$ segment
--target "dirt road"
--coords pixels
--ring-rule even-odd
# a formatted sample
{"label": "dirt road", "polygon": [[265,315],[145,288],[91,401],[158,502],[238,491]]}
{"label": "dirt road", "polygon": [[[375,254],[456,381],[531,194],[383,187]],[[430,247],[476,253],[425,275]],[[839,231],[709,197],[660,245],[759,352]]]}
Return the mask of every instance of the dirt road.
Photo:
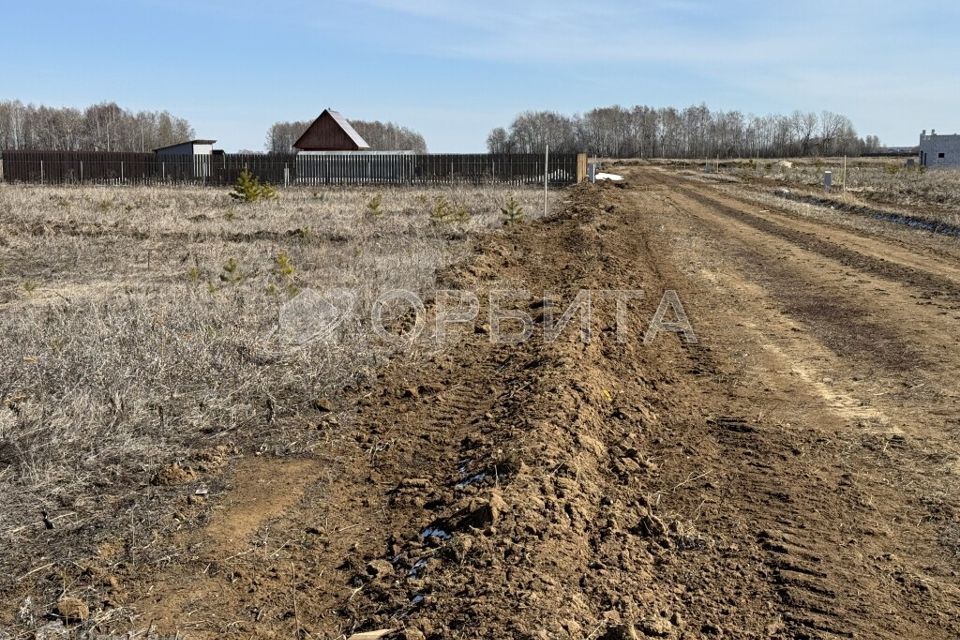
{"label": "dirt road", "polygon": [[[367,630],[402,629],[407,638],[960,638],[960,443],[957,375],[960,362],[960,250],[946,242],[893,229],[871,233],[760,205],[729,191],[643,167],[628,170],[625,185],[584,185],[564,194],[563,214],[479,242],[475,259],[443,277],[446,286],[484,292],[509,287],[531,291],[528,313],[538,322],[531,340],[515,345],[492,344],[486,325],[467,329],[421,364],[399,363],[334,400],[336,422],[324,413],[302,417],[297,427],[329,429],[329,445],[312,458],[293,461],[251,456],[231,466],[223,492],[212,496],[207,525],[173,533],[178,555],[161,564],[114,567],[115,603],[132,616],[111,625],[198,637],[336,637]],[[589,344],[572,323],[556,343],[542,337],[543,291],[565,308],[579,291],[642,289],[646,297],[630,305],[625,342],[617,341],[613,305],[595,301]],[[669,333],[644,346],[642,335],[665,290],[676,290],[699,339],[695,345]]]}

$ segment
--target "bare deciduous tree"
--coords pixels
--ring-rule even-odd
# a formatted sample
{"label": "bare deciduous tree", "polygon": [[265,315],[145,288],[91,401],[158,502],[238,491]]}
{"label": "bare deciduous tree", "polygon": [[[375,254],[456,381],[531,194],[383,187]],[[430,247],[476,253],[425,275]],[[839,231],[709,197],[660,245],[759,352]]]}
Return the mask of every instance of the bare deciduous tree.
{"label": "bare deciduous tree", "polygon": [[65,151],[85,150],[90,151],[150,151],[155,148],[184,141],[194,137],[194,130],[187,120],[173,116],[169,112],[147,111],[134,112],[122,109],[114,103],[101,103],[81,110],[73,108],[54,108],[13,101],[0,101],[0,149],[10,150],[29,149]]}
{"label": "bare deciduous tree", "polygon": [[611,157],[666,157],[689,158],[771,157],[852,154],[878,151],[880,144],[876,135],[859,138],[850,120],[844,116],[826,111],[820,114],[797,111],[788,116],[774,114],[765,116],[745,115],[738,111],[711,111],[704,103],[679,110],[672,107],[658,108],[635,106],[628,109],[618,105],[596,109],[570,117],[553,112],[524,112],[518,115],[508,128],[497,127],[487,137],[487,147],[490,152],[508,151],[541,153],[546,145],[558,152],[585,151],[593,155]]}

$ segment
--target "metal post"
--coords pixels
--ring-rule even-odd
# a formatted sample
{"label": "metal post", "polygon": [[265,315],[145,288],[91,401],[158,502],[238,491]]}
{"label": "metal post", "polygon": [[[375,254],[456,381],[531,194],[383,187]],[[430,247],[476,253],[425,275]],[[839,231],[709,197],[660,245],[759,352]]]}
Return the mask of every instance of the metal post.
{"label": "metal post", "polygon": [[83,174],[84,174],[83,167],[83,162],[81,159],[79,162],[80,182],[82,185],[84,177]]}
{"label": "metal post", "polygon": [[43,160],[40,160],[40,180],[41,186],[44,182],[44,173]]}
{"label": "metal post", "polygon": [[546,217],[547,213],[548,201],[548,187],[549,179],[548,181],[549,171],[549,145],[546,145],[545,152],[545,162],[544,185],[544,216]]}
{"label": "metal post", "polygon": [[122,160],[120,163],[121,175],[120,179],[120,183],[123,184],[124,180],[124,163]]}
{"label": "metal post", "polygon": [[165,162],[163,162],[161,163],[162,173],[162,182],[165,182]]}
{"label": "metal post", "polygon": [[846,189],[847,164],[847,156],[844,156],[843,170],[842,179],[842,189],[845,193]]}

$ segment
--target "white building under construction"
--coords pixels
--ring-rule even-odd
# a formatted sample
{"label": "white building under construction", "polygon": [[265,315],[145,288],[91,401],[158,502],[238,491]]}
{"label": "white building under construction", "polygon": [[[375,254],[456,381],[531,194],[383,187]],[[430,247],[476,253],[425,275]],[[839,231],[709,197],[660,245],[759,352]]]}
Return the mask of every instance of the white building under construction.
{"label": "white building under construction", "polygon": [[931,168],[960,168],[960,135],[956,134],[948,135],[940,135],[934,130],[928,135],[925,129],[921,134],[919,147],[920,165]]}

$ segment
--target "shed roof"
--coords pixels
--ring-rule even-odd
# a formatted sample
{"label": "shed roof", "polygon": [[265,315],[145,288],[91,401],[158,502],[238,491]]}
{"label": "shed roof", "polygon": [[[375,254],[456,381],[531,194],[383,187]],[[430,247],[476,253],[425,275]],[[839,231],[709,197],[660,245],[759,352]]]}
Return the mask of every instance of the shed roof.
{"label": "shed roof", "polygon": [[218,141],[214,140],[198,139],[193,140],[185,141],[153,149],[154,152],[190,144],[214,144]]}
{"label": "shed roof", "polygon": [[[338,112],[328,108],[320,114],[294,144],[294,148],[307,151],[318,150],[337,150],[330,147],[328,143],[330,122],[346,139],[347,145],[332,145],[339,147],[352,147],[356,150],[365,150],[371,147],[351,125],[348,120]],[[320,144],[315,144],[321,140]]]}

